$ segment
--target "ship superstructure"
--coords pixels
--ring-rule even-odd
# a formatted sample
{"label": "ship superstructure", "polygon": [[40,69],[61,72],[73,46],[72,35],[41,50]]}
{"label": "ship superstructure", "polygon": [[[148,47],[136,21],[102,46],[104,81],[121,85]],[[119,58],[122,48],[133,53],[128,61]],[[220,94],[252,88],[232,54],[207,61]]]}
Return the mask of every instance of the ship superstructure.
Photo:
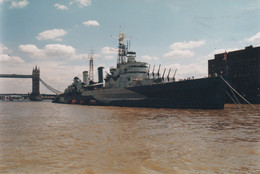
{"label": "ship superstructure", "polygon": [[145,62],[136,61],[136,52],[128,50],[128,45],[124,44],[126,34],[119,33],[119,37],[118,54],[116,67],[111,67],[105,77],[105,83],[103,86],[103,67],[98,67],[99,78],[98,83],[95,83],[89,79],[87,70],[83,72],[83,81],[82,83],[78,77],[75,77],[73,83],[66,89],[64,93],[58,96],[55,100],[55,102],[62,103],[74,103],[87,104],[104,105],[119,106],[142,107],[152,107],[175,108],[191,108],[214,109],[220,109],[224,108],[225,84],[219,77],[215,77],[189,80],[175,82],[175,78],[176,70],[173,78],[169,78],[170,70],[169,70],[168,75],[165,79],[164,77],[166,69],[165,68],[161,78],[159,73],[160,69],[160,65],[157,74],[154,73],[154,68],[150,75],[150,66]]}
{"label": "ship superstructure", "polygon": [[108,88],[114,87],[121,88],[134,86],[139,85],[148,85],[153,83],[153,79],[149,79],[148,64],[144,62],[140,62],[136,61],[136,54],[134,51],[130,51],[128,50],[128,46],[124,44],[124,42],[125,34],[120,34],[119,38],[118,55],[117,67],[111,67],[110,70],[110,74],[107,74],[105,80],[105,87]]}

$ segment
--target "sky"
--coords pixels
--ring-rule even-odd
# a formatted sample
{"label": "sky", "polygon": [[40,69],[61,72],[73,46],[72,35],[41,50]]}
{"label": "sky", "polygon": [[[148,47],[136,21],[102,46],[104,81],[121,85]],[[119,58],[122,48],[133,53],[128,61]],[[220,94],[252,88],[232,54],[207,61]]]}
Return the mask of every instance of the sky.
{"label": "sky", "polygon": [[[104,66],[107,72],[111,66],[116,66],[117,56],[115,49],[118,43],[118,38],[120,31],[126,34],[131,43],[130,51],[136,51],[138,61],[146,62],[152,66],[156,65],[155,72],[161,66],[161,74],[164,68],[177,69],[176,78],[180,79],[193,76],[199,78],[207,76],[208,72],[208,60],[213,59],[215,54],[242,49],[249,45],[260,46],[260,0],[140,0],[13,0],[0,0],[0,74],[31,74],[34,66],[40,67],[41,79],[54,88],[62,91],[72,83],[73,78],[77,76],[82,79],[82,72],[89,69],[88,57],[90,50],[94,50],[94,74],[97,82],[97,67]],[[27,93],[32,91],[32,84],[31,79],[16,79],[0,78],[0,93]],[[52,94],[42,84],[40,88],[41,93]]]}

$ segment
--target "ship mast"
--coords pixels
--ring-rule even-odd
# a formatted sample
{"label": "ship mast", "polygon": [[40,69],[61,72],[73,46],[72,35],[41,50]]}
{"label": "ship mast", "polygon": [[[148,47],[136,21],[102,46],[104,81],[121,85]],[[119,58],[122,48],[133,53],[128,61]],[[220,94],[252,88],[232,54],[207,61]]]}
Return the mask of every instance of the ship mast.
{"label": "ship mast", "polygon": [[127,47],[124,43],[124,41],[126,34],[121,33],[119,34],[119,38],[118,53],[118,57],[117,64],[121,64],[125,62],[125,57],[127,53]]}

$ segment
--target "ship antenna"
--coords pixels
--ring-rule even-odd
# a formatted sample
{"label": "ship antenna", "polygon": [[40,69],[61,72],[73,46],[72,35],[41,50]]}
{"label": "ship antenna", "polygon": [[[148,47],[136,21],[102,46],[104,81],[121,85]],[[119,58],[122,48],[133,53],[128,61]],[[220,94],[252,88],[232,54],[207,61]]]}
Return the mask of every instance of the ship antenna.
{"label": "ship antenna", "polygon": [[124,62],[125,57],[127,48],[126,47],[124,43],[125,35],[127,34],[120,33],[119,38],[118,54],[118,63],[116,64],[120,64]]}

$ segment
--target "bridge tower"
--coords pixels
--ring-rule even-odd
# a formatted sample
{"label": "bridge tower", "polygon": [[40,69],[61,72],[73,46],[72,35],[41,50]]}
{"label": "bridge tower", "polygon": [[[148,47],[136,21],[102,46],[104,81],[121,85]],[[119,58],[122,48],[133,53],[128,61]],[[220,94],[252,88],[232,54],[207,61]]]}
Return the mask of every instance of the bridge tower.
{"label": "bridge tower", "polygon": [[40,93],[40,69],[36,66],[34,69],[33,67],[32,76],[32,93],[30,95],[30,100],[33,101],[41,101],[42,99]]}

